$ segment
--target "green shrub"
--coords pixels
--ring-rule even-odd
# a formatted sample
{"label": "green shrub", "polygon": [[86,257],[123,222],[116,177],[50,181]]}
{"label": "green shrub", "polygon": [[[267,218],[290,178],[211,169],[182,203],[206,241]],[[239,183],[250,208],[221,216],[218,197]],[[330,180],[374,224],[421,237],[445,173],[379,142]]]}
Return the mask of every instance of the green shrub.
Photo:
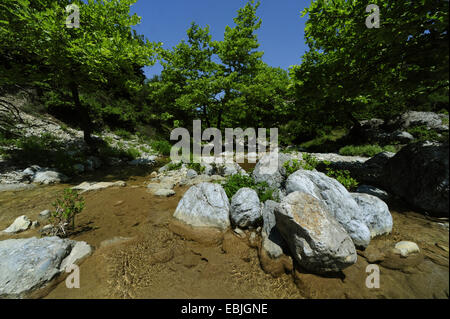
{"label": "green shrub", "polygon": [[189,163],[188,162],[187,167],[190,169],[196,170],[197,174],[201,174],[205,171],[205,167],[203,166],[199,163],[191,163],[193,162]]}
{"label": "green shrub", "polygon": [[347,190],[352,191],[356,189],[358,185],[358,183],[355,179],[350,176],[350,172],[347,170],[335,170],[328,167],[326,169],[326,175],[339,181]]}
{"label": "green shrub", "polygon": [[62,198],[57,199],[53,204],[54,210],[51,212],[50,221],[52,223],[53,229],[52,235],[56,236],[58,235],[67,236],[66,230],[70,227],[73,231],[75,228],[75,218],[77,214],[81,213],[85,206],[85,202],[83,198],[75,191],[71,189],[65,189],[63,193]]}
{"label": "green shrub", "polygon": [[170,153],[172,145],[167,141],[163,140],[158,140],[160,141],[152,141],[150,145],[152,148],[160,154],[168,156]]}
{"label": "green shrub", "polygon": [[303,159],[302,168],[306,170],[314,170],[319,165],[319,161],[316,158],[309,154],[305,153],[303,153],[302,157]]}
{"label": "green shrub", "polygon": [[222,185],[227,195],[230,200],[236,192],[240,189],[245,187],[250,188],[256,191],[261,202],[264,202],[268,200],[274,200],[278,201],[278,198],[275,197],[275,190],[269,187],[267,183],[265,182],[256,183],[251,176],[244,175],[240,174],[236,174],[228,177],[226,181]]}
{"label": "green shrub", "polygon": [[67,175],[73,175],[75,171],[72,166],[85,161],[85,155],[81,153],[75,154],[77,155],[68,154],[69,149],[66,144],[59,140],[54,136],[48,133],[43,133],[45,134],[26,137],[22,137],[12,140],[10,139],[2,142],[11,146],[15,146],[15,148],[5,149],[1,152],[6,158],[21,165],[37,164],[36,165],[53,167]]}
{"label": "green shrub", "polygon": [[135,148],[132,147],[128,149],[127,148],[126,153],[127,157],[131,159],[135,159],[139,157],[141,154],[139,150]]}
{"label": "green shrub", "polygon": [[288,176],[301,169],[308,170],[313,170],[317,168],[317,167],[320,163],[316,158],[309,154],[305,153],[302,154],[303,161],[299,161],[298,159],[294,159],[286,162],[282,165],[285,169],[287,177]]}
{"label": "green shrub", "polygon": [[168,164],[167,169],[168,171],[177,170],[181,168],[182,166],[182,162],[172,162]]}
{"label": "green shrub", "polygon": [[129,132],[123,129],[118,129],[114,131],[114,134],[125,139],[130,139],[132,138],[132,134]]}
{"label": "green shrub", "polygon": [[298,159],[294,159],[284,163],[283,166],[286,172],[287,177],[288,176],[292,174],[298,170],[302,168],[301,163]]}
{"label": "green shrub", "polygon": [[387,145],[383,147],[380,146],[376,144],[372,145],[368,144],[369,145],[357,145],[359,146],[352,145],[348,145],[343,147],[339,150],[339,154],[341,155],[348,156],[361,156],[372,157],[384,151],[393,152],[395,153],[397,151],[394,145]]}
{"label": "green shrub", "polygon": [[448,131],[447,134],[440,134],[437,132],[428,128],[425,126],[416,126],[418,127],[409,128],[407,131],[411,134],[419,141],[437,141],[442,142],[446,140],[447,139],[448,141]]}

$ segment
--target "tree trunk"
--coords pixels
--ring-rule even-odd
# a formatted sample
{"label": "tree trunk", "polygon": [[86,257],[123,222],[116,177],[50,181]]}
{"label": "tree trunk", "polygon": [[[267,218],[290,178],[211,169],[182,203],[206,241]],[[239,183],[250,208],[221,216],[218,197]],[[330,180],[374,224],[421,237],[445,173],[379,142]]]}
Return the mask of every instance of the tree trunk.
{"label": "tree trunk", "polygon": [[366,138],[366,137],[362,129],[362,127],[359,121],[355,118],[351,112],[349,113],[348,114],[348,118],[350,119],[353,124],[353,125],[350,131],[349,135],[352,141],[359,143],[364,142]]}
{"label": "tree trunk", "polygon": [[94,150],[94,141],[92,138],[93,126],[87,108],[83,106],[80,100],[78,86],[74,82],[71,86],[72,96],[75,106],[77,110],[81,116],[81,127],[83,131],[84,139],[85,142],[91,150]]}

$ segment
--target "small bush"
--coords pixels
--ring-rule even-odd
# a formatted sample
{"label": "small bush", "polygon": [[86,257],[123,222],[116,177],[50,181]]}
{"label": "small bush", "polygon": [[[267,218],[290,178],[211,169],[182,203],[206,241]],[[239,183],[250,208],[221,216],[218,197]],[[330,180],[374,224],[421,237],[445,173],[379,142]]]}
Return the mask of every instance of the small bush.
{"label": "small bush", "polygon": [[181,168],[182,166],[182,162],[172,162],[168,164],[167,169],[168,171],[177,170]]}
{"label": "small bush", "polygon": [[395,146],[389,145],[382,147],[378,145],[374,144],[375,145],[357,145],[359,146],[350,145],[343,147],[339,150],[339,154],[341,155],[348,156],[361,156],[372,157],[384,151],[395,152],[396,152]]}
{"label": "small bush", "polygon": [[302,154],[303,161],[299,161],[298,159],[295,159],[285,162],[283,166],[284,167],[286,171],[286,175],[288,176],[301,169],[308,170],[315,170],[320,163],[316,158],[315,159],[312,155],[305,153]]}
{"label": "small bush", "polygon": [[252,177],[246,175],[238,174],[234,174],[236,175],[229,176],[223,185],[222,185],[227,195],[230,200],[238,190],[245,187],[250,188],[256,191],[261,202],[264,202],[268,200],[279,200],[275,196],[275,190],[269,187],[267,183],[265,182],[256,183]]}
{"label": "small bush", "polygon": [[188,162],[187,167],[190,169],[196,170],[197,174],[201,174],[205,171],[205,167],[203,166],[199,163],[191,163],[193,162],[189,163]]}
{"label": "small bush", "polygon": [[[36,165],[53,167],[67,175],[73,175],[75,172],[72,166],[77,163],[81,163],[85,161],[85,155],[79,152],[75,155],[68,154],[69,148],[64,143],[60,141],[54,136],[48,133],[43,133],[45,134],[32,136],[6,140],[2,142],[5,146],[9,146],[9,149],[5,149],[1,152],[6,158],[16,163],[23,165],[36,164]],[[15,148],[10,148],[11,146],[15,146]]]}
{"label": "small bush", "polygon": [[418,127],[409,128],[407,131],[411,134],[419,141],[435,141],[442,142],[446,140],[447,139],[448,141],[448,133],[446,134],[440,134],[435,131],[430,129],[425,126],[416,126]]}
{"label": "small bush", "polygon": [[126,154],[128,158],[134,159],[138,158],[141,154],[139,150],[135,148],[132,147],[127,150],[126,149]]}
{"label": "small bush", "polygon": [[347,190],[352,191],[356,189],[358,185],[358,183],[355,179],[350,176],[350,172],[347,170],[335,170],[328,167],[326,169],[326,175],[339,181]]}
{"label": "small bush", "polygon": [[150,145],[154,150],[163,155],[170,155],[170,153],[172,145],[167,141],[163,140],[158,140],[160,141],[152,141]]}
{"label": "small bush", "polygon": [[70,228],[73,230],[75,229],[75,218],[77,214],[81,213],[85,206],[85,202],[83,198],[75,191],[71,189],[65,189],[62,198],[57,199],[52,205],[56,209],[51,212],[50,221],[53,227],[52,235],[56,236],[60,235],[67,236],[67,229]]}
{"label": "small bush", "polygon": [[299,160],[298,159],[294,159],[284,163],[283,166],[286,172],[287,177],[288,176],[301,169],[302,167]]}
{"label": "small bush", "polygon": [[115,135],[116,135],[125,139],[130,139],[132,138],[132,134],[129,132],[123,129],[118,129],[114,131]]}

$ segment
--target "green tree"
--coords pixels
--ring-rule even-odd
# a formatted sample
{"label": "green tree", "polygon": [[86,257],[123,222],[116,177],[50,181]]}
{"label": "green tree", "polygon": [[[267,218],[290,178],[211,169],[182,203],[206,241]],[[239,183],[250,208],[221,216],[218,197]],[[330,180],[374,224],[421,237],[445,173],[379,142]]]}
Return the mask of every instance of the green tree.
{"label": "green tree", "polygon": [[[113,98],[107,98],[110,93],[120,92],[126,96],[139,90],[145,78],[142,71],[143,66],[152,65],[158,45],[150,42],[137,34],[132,28],[141,21],[137,15],[130,15],[130,6],[137,0],[77,1],[42,0],[38,1],[18,0],[8,0],[0,5],[0,25],[1,23],[0,40],[4,44],[0,50],[2,56],[2,70],[8,70],[1,76],[0,86],[12,83],[28,85],[39,83],[57,92],[58,90],[70,92],[70,97],[79,120],[79,124],[84,132],[84,139],[88,145],[92,145],[92,134],[96,120],[107,114],[122,112],[131,116],[132,110],[109,103]],[[65,22],[68,14],[64,8],[70,3],[78,5],[80,12],[80,28],[67,28]],[[109,92],[104,94],[98,92]]]}
{"label": "green tree", "polygon": [[239,126],[244,127],[268,127],[280,120],[285,113],[285,100],[290,82],[287,72],[281,69],[270,67],[262,61],[263,52],[258,51],[259,45],[255,32],[260,28],[261,20],[255,15],[260,2],[249,1],[244,7],[238,10],[234,27],[226,26],[223,41],[212,41],[208,27],[200,28],[197,24],[193,23],[187,32],[187,41],[183,41],[171,50],[164,51],[161,55],[164,69],[160,78],[156,79],[150,83],[152,89],[149,94],[150,100],[157,101],[154,110],[160,105],[165,105],[165,120],[171,120],[176,119],[186,126],[194,119],[199,118],[206,122],[207,127],[216,127],[220,129]]}
{"label": "green tree", "polygon": [[295,84],[296,104],[295,110],[299,117],[299,122],[305,132],[319,130],[327,125],[333,126],[339,125],[359,127],[359,119],[375,116],[387,118],[408,109],[421,109],[438,94],[448,97],[448,61],[449,57],[448,36],[448,18],[449,2],[440,0],[404,1],[386,1],[376,0],[369,2],[379,6],[381,23],[380,28],[367,28],[365,22],[370,13],[366,13],[367,1],[358,0],[350,1],[339,0],[333,1],[317,0],[302,12],[302,16],[308,16],[305,29],[305,38],[310,50],[304,54],[301,64],[291,69],[291,75]]}

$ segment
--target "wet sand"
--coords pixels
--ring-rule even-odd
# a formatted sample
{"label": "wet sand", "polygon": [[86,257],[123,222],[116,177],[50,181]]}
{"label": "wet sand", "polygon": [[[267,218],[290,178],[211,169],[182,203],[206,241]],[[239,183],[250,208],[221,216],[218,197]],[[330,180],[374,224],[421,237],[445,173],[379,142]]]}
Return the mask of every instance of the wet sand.
{"label": "wet sand", "polygon": [[[358,251],[358,263],[328,278],[306,273],[297,267],[293,272],[274,278],[262,270],[258,256],[258,250],[249,243],[247,238],[241,239],[229,233],[222,245],[206,245],[187,240],[173,233],[168,227],[172,215],[187,187],[177,187],[175,197],[161,198],[148,193],[145,184],[151,171],[130,171],[118,169],[113,173],[107,174],[97,173],[77,181],[70,185],[47,186],[25,191],[0,193],[0,229],[4,229],[17,217],[24,214],[35,221],[40,211],[51,208],[51,203],[64,188],[85,180],[107,181],[126,180],[127,186],[122,188],[116,187],[83,194],[86,201],[85,210],[77,217],[77,230],[70,235],[70,239],[86,241],[95,248],[94,253],[83,262],[80,267],[81,289],[67,289],[62,275],[49,289],[36,296],[48,298],[449,298],[449,233],[447,228],[419,214],[408,211],[392,211],[394,226],[392,234],[374,239],[366,251]],[[415,241],[419,246],[422,253],[406,258],[402,258],[389,252],[395,243],[402,240]],[[366,267],[370,262],[380,266],[380,289],[370,289],[366,288]],[[0,239],[40,236],[36,230],[30,230],[14,236],[0,235]]]}

